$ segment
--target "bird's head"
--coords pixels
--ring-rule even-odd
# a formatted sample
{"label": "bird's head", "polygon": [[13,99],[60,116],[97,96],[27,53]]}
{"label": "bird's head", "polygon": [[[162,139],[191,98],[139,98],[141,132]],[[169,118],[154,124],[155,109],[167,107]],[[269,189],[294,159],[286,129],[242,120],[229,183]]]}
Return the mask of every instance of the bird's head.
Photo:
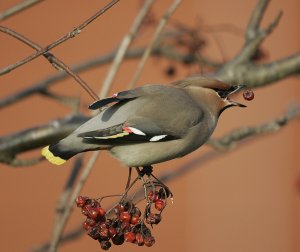
{"label": "bird's head", "polygon": [[173,83],[173,85],[186,89],[195,99],[200,104],[210,109],[211,112],[218,116],[225,110],[230,107],[238,106],[239,107],[246,107],[246,105],[239,103],[235,101],[231,100],[230,96],[246,86],[244,85],[233,85],[214,79],[210,79],[202,77],[190,77],[190,78]]}

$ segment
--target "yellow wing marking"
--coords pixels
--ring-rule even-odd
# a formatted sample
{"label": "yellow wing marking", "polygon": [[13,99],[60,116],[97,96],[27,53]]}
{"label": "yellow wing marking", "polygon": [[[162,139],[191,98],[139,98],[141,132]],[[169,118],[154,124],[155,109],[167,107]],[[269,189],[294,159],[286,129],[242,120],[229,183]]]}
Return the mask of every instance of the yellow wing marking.
{"label": "yellow wing marking", "polygon": [[108,136],[98,137],[94,137],[92,138],[99,139],[111,139],[123,137],[127,135],[129,135],[129,133],[125,131],[121,132],[123,133],[119,133],[114,135]]}

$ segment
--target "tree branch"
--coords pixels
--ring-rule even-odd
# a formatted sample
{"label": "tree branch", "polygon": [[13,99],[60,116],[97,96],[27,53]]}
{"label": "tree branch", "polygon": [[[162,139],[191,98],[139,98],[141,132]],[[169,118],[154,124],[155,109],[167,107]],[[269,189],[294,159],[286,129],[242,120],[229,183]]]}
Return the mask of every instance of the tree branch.
{"label": "tree branch", "polygon": [[289,76],[298,75],[300,74],[300,52],[271,63],[267,64],[258,64],[260,65],[250,63],[246,64],[241,64],[225,69],[215,73],[214,77],[222,80],[229,83],[243,83],[252,88],[265,86],[285,78]]}
{"label": "tree branch", "polygon": [[252,63],[252,58],[265,38],[271,33],[278,24],[282,16],[282,12],[280,11],[268,27],[264,29],[260,28],[261,21],[266,10],[269,0],[260,0],[252,14],[251,18],[248,24],[247,30],[245,33],[245,44],[239,53],[231,60],[225,64],[216,72],[212,74],[215,78],[221,79],[230,83],[243,83],[250,87],[256,87],[266,85],[279,80],[287,76],[299,73],[300,65],[299,58],[299,54],[296,54],[269,64],[260,65]]}
{"label": "tree branch", "polygon": [[254,11],[253,11],[247,27],[245,36],[245,40],[248,41],[249,41],[256,37],[257,33],[257,29],[258,30],[270,0],[260,0],[257,5]]}
{"label": "tree branch", "polygon": [[89,24],[97,18],[103,14],[119,1],[120,0],[112,0],[112,1],[99,11],[91,17],[89,18],[81,24],[73,29],[72,31],[60,38],[56,40],[41,50],[39,50],[35,53],[21,60],[2,69],[0,69],[0,76],[6,74],[15,69],[25,64],[42,55],[52,49],[71,38],[73,38],[77,35]]}
{"label": "tree branch", "polygon": [[181,3],[181,0],[175,0],[169,9],[168,9],[160,20],[158,25],[153,35],[149,44],[145,50],[138,64],[135,72],[132,79],[128,85],[128,89],[129,89],[133,88],[136,84],[138,80],[146,62],[152,50],[168,20],[175,11],[180,3]]}
{"label": "tree branch", "polygon": [[[22,162],[19,160],[17,163],[16,156],[20,153],[37,148],[39,148],[48,144],[54,143],[68,135],[89,118],[82,115],[78,114],[77,115],[73,115],[60,119],[55,120],[45,125],[39,126],[10,135],[0,138],[0,162],[5,163],[11,165],[15,165]],[[29,162],[28,165],[32,165]]]}
{"label": "tree branch", "polygon": [[135,19],[129,31],[122,40],[121,44],[120,45],[114,58],[114,60],[106,77],[103,82],[100,94],[99,93],[100,98],[102,98],[106,97],[112,84],[117,72],[131,43],[136,36],[140,28],[150,9],[154,2],[154,0],[146,0],[143,6],[138,14]]}
{"label": "tree branch", "polygon": [[210,139],[207,143],[217,150],[221,151],[228,150],[235,148],[238,142],[247,138],[268,133],[276,132],[288,124],[288,122],[294,119],[300,119],[300,105],[295,106],[290,108],[287,113],[280,117],[270,122],[252,127],[242,127],[218,139]]}
{"label": "tree branch", "polygon": [[44,0],[25,0],[20,3],[6,10],[1,13],[0,14],[0,21],[4,20],[26,9],[34,5],[43,1]]}
{"label": "tree branch", "polygon": [[[59,72],[49,77],[34,84],[30,87],[17,92],[0,100],[0,108],[10,105],[34,94],[40,93],[58,82],[67,78],[69,76],[63,72]],[[200,57],[196,55],[184,54],[180,52],[169,46],[158,46],[153,49],[151,53],[152,55],[166,58],[172,60],[183,62],[186,64],[200,63],[212,67],[219,67],[220,65],[205,58]],[[88,60],[75,66],[71,67],[75,73],[79,73],[97,67],[101,65],[110,63],[114,58],[116,56],[116,52],[113,52]],[[124,57],[126,59],[131,59],[140,58],[143,54],[146,48],[134,48],[127,51]]]}

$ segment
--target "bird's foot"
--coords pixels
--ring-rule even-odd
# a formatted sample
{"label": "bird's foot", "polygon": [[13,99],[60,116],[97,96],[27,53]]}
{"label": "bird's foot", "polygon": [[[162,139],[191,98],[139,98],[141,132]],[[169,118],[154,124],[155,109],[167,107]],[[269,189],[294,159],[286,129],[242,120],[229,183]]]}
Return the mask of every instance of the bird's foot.
{"label": "bird's foot", "polygon": [[151,166],[145,166],[141,168],[143,169],[141,171],[140,169],[140,174],[138,175],[144,176],[145,175],[150,176],[151,175],[153,171],[153,167]]}

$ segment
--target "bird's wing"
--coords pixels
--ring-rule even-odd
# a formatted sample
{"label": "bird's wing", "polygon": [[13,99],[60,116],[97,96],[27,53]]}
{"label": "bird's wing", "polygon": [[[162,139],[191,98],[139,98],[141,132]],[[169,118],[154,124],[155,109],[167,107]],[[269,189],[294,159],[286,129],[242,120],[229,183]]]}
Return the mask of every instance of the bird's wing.
{"label": "bird's wing", "polygon": [[[139,120],[134,120],[133,119],[131,123],[130,120],[124,123],[107,128],[103,129],[86,132],[77,135],[85,140],[85,141],[90,142],[102,144],[116,144],[133,143],[150,142],[167,141],[179,138],[179,136],[172,135],[172,133],[163,130],[159,126],[145,118],[144,119],[140,118]],[[137,123],[139,121],[142,123]]]}
{"label": "bird's wing", "polygon": [[134,99],[140,96],[141,94],[141,93],[140,89],[132,89],[134,90],[121,91],[123,92],[116,93],[110,97],[99,100],[94,102],[95,103],[90,104],[88,108],[92,110],[95,110],[105,106],[111,103],[115,102],[119,102],[121,101]]}
{"label": "bird's wing", "polygon": [[203,113],[187,93],[177,88],[158,85],[149,85],[127,91],[121,92],[110,98],[100,100],[97,106],[101,106],[113,101],[117,102],[83,125],[74,132],[79,137],[83,138],[85,142],[90,142],[102,144],[119,144],[137,142],[149,142],[166,141],[183,137],[187,131],[201,120]]}

